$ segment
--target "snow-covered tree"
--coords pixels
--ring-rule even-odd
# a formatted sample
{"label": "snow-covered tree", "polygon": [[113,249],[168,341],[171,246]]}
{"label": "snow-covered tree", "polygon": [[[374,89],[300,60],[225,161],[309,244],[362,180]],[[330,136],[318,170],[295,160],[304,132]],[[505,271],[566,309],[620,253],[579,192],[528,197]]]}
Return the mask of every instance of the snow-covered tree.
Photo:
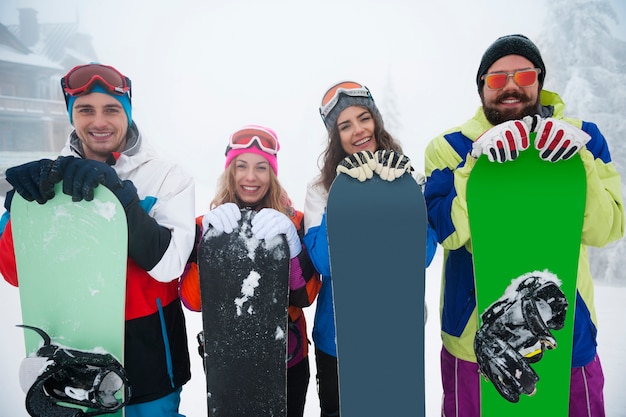
{"label": "snow-covered tree", "polygon": [[[615,10],[609,0],[555,0],[546,3],[545,28],[537,41],[547,67],[545,88],[559,93],[566,104],[566,115],[596,123],[608,141],[613,161],[624,181],[626,178],[626,144],[623,139],[626,134],[626,43],[614,36],[610,28],[617,23]],[[601,249],[590,248],[591,269],[595,279],[618,285],[626,285],[626,277],[621,270],[626,254],[626,238]],[[622,194],[626,190],[623,181]]]}
{"label": "snow-covered tree", "polygon": [[400,133],[403,128],[401,120],[401,116],[396,102],[397,98],[394,86],[393,76],[391,75],[391,71],[388,71],[383,92],[383,96],[381,112],[383,112],[383,116],[385,124],[385,128],[396,138],[400,138]]}

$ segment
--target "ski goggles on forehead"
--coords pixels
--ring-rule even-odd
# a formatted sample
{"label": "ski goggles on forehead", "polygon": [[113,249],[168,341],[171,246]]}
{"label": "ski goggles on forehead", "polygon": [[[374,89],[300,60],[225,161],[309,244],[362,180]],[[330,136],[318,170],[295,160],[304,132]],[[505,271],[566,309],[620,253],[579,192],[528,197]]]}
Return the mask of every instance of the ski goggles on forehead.
{"label": "ski goggles on forehead", "polygon": [[324,121],[328,115],[336,105],[338,102],[340,95],[343,94],[354,97],[363,97],[373,99],[369,90],[367,87],[358,83],[347,81],[335,85],[328,90],[323,97],[320,109],[320,113]]}
{"label": "ski goggles on forehead", "polygon": [[226,154],[232,149],[246,149],[255,146],[267,153],[272,155],[276,155],[280,149],[280,145],[274,135],[264,129],[256,128],[245,128],[234,133],[230,136],[229,143],[226,150]]}
{"label": "ski goggles on forehead", "polygon": [[128,94],[130,99],[131,93],[131,80],[113,67],[99,64],[88,64],[74,67],[68,74],[61,79],[61,85],[66,96],[79,96],[90,92],[95,84],[101,85],[107,92],[116,95],[121,95]]}
{"label": "ski goggles on forehead", "polygon": [[532,85],[536,82],[541,71],[539,68],[519,70],[512,72],[496,72],[484,74],[480,79],[485,81],[486,86],[490,89],[495,90],[504,88],[508,81],[509,77],[513,78],[514,82],[520,87],[527,87]]}

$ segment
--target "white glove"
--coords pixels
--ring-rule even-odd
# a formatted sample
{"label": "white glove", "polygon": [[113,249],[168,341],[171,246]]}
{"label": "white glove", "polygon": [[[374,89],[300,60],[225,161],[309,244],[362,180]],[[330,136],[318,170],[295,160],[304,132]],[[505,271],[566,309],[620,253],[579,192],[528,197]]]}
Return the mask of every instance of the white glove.
{"label": "white glove", "polygon": [[527,115],[523,120],[513,120],[501,123],[484,132],[472,145],[471,157],[478,158],[483,154],[487,154],[490,162],[496,161],[500,163],[516,160],[522,150],[526,150],[529,146],[529,133],[531,129],[533,118]]}
{"label": "white glove", "polygon": [[380,150],[375,152],[375,159],[377,163],[375,171],[383,180],[392,181],[402,176],[406,172],[412,172],[413,170],[410,160],[407,156],[397,153],[391,150]]}
{"label": "white glove", "polygon": [[372,178],[374,170],[376,167],[376,162],[372,153],[368,151],[361,151],[348,156],[339,163],[336,170],[337,174],[344,173],[362,182],[368,179]]}
{"label": "white glove", "polygon": [[539,153],[541,158],[547,161],[554,162],[561,160],[566,160],[570,158],[582,148],[590,139],[590,135],[583,131],[564,121],[551,118],[546,118],[541,121],[537,129],[537,135],[535,141],[535,146]]}
{"label": "white glove", "polygon": [[241,212],[239,207],[234,203],[224,203],[211,210],[204,215],[202,225],[204,234],[209,229],[209,225],[212,225],[215,230],[219,232],[231,233],[234,229],[238,227],[238,222],[241,218]]}
{"label": "white glove", "polygon": [[419,172],[415,172],[414,177],[415,180],[419,186],[423,189],[426,183],[426,177],[423,173]]}
{"label": "white glove", "polygon": [[262,239],[269,240],[280,234],[286,235],[290,253],[290,259],[298,256],[302,249],[302,245],[294,224],[286,215],[274,209],[268,208],[263,208],[253,217],[251,222],[253,235],[258,239]]}
{"label": "white glove", "polygon": [[424,192],[427,179],[425,175],[423,173],[419,172],[415,172],[414,174],[414,178],[418,185],[420,186],[422,193]]}

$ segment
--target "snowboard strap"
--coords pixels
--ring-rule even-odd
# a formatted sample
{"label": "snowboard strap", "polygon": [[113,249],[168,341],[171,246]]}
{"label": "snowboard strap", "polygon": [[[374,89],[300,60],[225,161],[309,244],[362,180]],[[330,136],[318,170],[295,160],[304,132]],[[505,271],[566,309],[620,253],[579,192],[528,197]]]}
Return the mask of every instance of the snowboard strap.
{"label": "snowboard strap", "polygon": [[[131,395],[129,382],[123,366],[109,353],[98,353],[68,349],[52,344],[50,338],[42,329],[25,325],[17,325],[35,331],[45,340],[43,346],[36,352],[36,356],[27,358],[23,361],[20,371],[21,384],[26,393],[26,409],[32,417],[86,417],[114,413],[126,405]],[[115,394],[123,388],[124,400],[116,399]],[[71,405],[86,407],[86,411]]]}
{"label": "snowboard strap", "polygon": [[175,388],[174,376],[173,367],[173,363],[171,355],[171,351],[169,343],[169,337],[167,332],[161,299],[157,297],[156,301],[158,309],[158,311],[161,327],[162,335],[164,343],[165,348],[166,362],[167,370],[170,381],[171,387]]}

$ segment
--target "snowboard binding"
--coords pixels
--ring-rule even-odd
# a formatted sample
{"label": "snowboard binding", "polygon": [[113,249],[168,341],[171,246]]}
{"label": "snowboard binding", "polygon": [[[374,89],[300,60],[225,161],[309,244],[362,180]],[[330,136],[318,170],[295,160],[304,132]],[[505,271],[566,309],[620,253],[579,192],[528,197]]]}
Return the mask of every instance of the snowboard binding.
{"label": "snowboard binding", "polygon": [[[44,342],[35,355],[27,358],[22,362],[20,373],[20,381],[26,394],[26,408],[29,414],[34,417],[86,417],[114,413],[126,405],[131,395],[130,386],[124,367],[109,353],[96,353],[69,349],[51,343],[50,336],[43,330],[33,326],[17,325],[20,327],[30,329],[36,332],[42,337]],[[119,400],[114,394],[123,389],[123,400]]]}
{"label": "snowboard binding", "polygon": [[204,331],[202,330],[196,335],[196,339],[198,344],[198,348],[197,348],[199,356],[202,358],[202,362],[203,368],[206,374],[205,353],[205,344]]}
{"label": "snowboard binding", "polygon": [[520,394],[533,395],[536,391],[536,387],[539,377],[529,364],[537,362],[543,357],[545,350],[556,349],[557,343],[551,331],[563,328],[568,304],[567,299],[559,287],[557,277],[548,272],[535,271],[517,278],[505,291],[505,295],[493,304],[481,315],[482,325],[476,334],[474,346],[480,371],[486,378],[490,380],[501,395],[510,402],[518,402]]}

